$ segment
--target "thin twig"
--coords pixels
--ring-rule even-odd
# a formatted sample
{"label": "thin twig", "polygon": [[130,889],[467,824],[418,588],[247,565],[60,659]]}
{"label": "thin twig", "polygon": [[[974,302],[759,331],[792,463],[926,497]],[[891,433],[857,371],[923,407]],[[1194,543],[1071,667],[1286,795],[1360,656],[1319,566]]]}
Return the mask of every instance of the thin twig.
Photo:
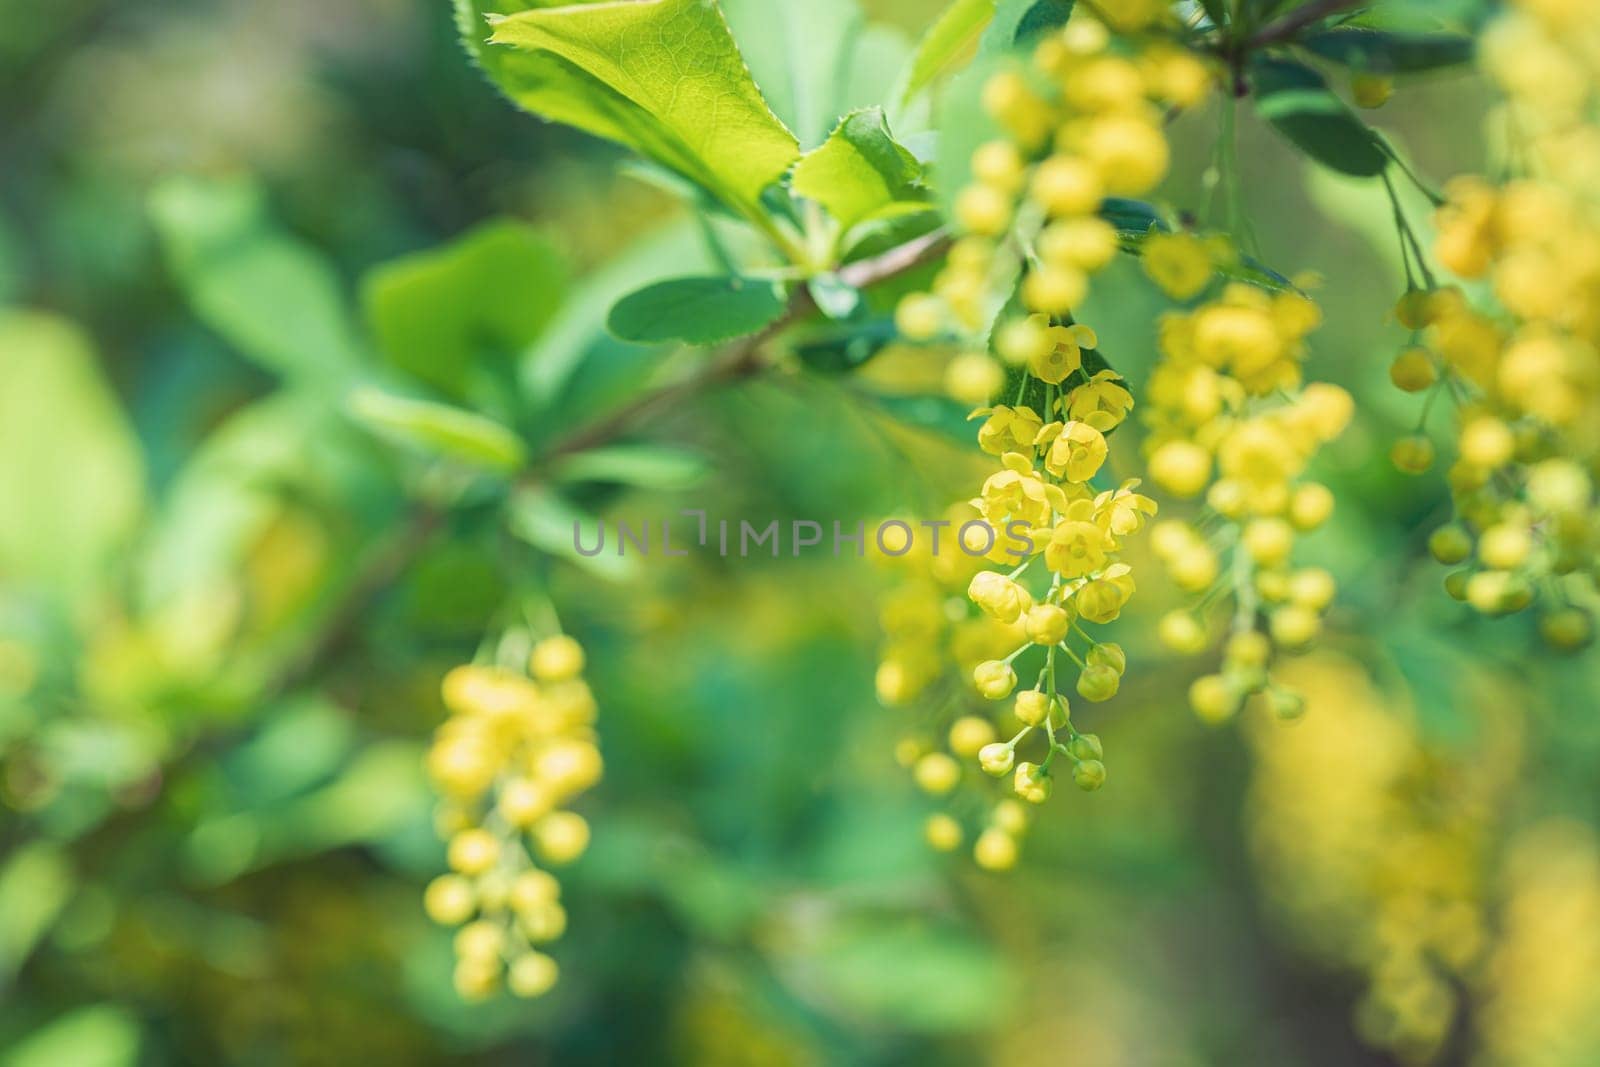
{"label": "thin twig", "polygon": [[1248,46],[1252,48],[1284,42],[1293,39],[1302,30],[1324,18],[1359,5],[1364,0],[1313,0],[1308,3],[1261,27],[1248,41]]}

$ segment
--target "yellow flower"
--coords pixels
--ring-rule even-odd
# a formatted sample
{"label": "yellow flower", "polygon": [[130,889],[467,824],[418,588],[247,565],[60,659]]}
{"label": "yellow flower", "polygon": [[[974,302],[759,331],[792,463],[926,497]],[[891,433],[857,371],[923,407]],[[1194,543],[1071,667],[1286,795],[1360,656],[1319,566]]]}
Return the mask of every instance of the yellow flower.
{"label": "yellow flower", "polygon": [[971,502],[991,525],[999,529],[1011,520],[1019,520],[1035,527],[1048,526],[1052,511],[1065,512],[1069,500],[1063,490],[1038,476],[1027,457],[1019,453],[1006,453],[1001,459],[1006,468],[990,476],[984,483],[980,496]]}
{"label": "yellow flower", "polygon": [[1074,421],[1058,428],[1050,440],[1050,446],[1045,456],[1044,465],[1049,472],[1058,477],[1064,476],[1074,482],[1086,482],[1093,478],[1108,457],[1108,446],[1101,432],[1086,423]]}
{"label": "yellow flower", "polygon": [[1168,295],[1177,300],[1186,300],[1198,294],[1209,282],[1213,274],[1213,266],[1209,250],[1204,241],[1191,233],[1155,233],[1146,238],[1142,250],[1141,261],[1145,273]]}
{"label": "yellow flower", "polygon": [[1025,590],[1013,580],[1003,575],[990,571],[980,571],[971,581],[968,590],[968,597],[987,614],[999,621],[1007,623],[1014,622],[1021,615],[1029,598]]}
{"label": "yellow flower", "polygon": [[1141,484],[1139,479],[1128,479],[1118,489],[1104,491],[1094,498],[1095,521],[1115,536],[1125,536],[1137,533],[1143,526],[1148,516],[1155,516],[1159,505],[1153,500],[1134,491]]}
{"label": "yellow flower", "polygon": [[1106,565],[1108,552],[1115,548],[1115,544],[1106,531],[1092,521],[1094,506],[1092,500],[1073,501],[1067,512],[1067,519],[1054,527],[1045,548],[1046,564],[1050,569],[1066,578],[1077,578],[1101,569]]}
{"label": "yellow flower", "polygon": [[1094,623],[1103,624],[1114,620],[1135,590],[1130,567],[1123,563],[1117,563],[1106,569],[1105,574],[1100,578],[1090,581],[1077,591],[1073,602],[1082,618]]}
{"label": "yellow flower", "polygon": [[1084,422],[1104,433],[1122,422],[1134,405],[1134,399],[1115,372],[1108,369],[1096,372],[1088,382],[1071,390],[1062,402],[1064,413],[1069,419]]}
{"label": "yellow flower", "polygon": [[979,408],[971,417],[988,415],[978,432],[978,443],[985,452],[998,456],[1008,452],[1032,452],[1034,439],[1044,422],[1032,408],[1021,406],[1013,407],[998,405],[991,408]]}

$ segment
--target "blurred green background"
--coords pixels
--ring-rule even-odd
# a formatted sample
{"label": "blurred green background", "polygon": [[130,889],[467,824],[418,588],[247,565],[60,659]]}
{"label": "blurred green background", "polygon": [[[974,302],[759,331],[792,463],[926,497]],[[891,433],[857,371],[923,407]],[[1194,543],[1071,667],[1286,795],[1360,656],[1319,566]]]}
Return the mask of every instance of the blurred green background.
{"label": "blurred green background", "polygon": [[[651,559],[600,574],[539,553],[549,533],[502,531],[496,498],[433,513],[440,474],[377,441],[346,414],[348,387],[408,358],[405,339],[384,336],[381,288],[460,256],[477,275],[429,345],[473,349],[473,375],[431,383],[490,412],[529,389],[548,394],[523,436],[548,441],[632,395],[655,353],[604,340],[597,326],[608,301],[639,282],[691,269],[708,255],[675,198],[629,173],[620,151],[512,111],[464,59],[445,3],[425,0],[0,1],[0,1050],[4,1067],[147,1063],[1014,1063],[1134,1065],[1476,1062],[1574,1067],[1600,1062],[1599,667],[1544,651],[1526,618],[1484,622],[1446,597],[1421,541],[1449,506],[1440,478],[1404,479],[1383,458],[1416,406],[1387,385],[1386,366],[1405,337],[1386,311],[1404,286],[1382,188],[1313,172],[1253,123],[1241,131],[1245,188],[1266,259],[1281,271],[1319,270],[1325,315],[1308,374],[1350,387],[1362,414],[1318,472],[1338,491],[1338,518],[1306,547],[1344,586],[1322,650],[1291,668],[1312,703],[1305,723],[1205,730],[1184,705],[1195,665],[1166,659],[1151,635],[1157,615],[1180,601],[1151,567],[1117,633],[1133,664],[1122,696],[1090,711],[1113,774],[1102,793],[1060,796],[1040,813],[1018,871],[998,877],[925,849],[920,824],[932,807],[893,760],[895,738],[918,725],[872,699],[880,572],[858,559]],[[420,889],[443,866],[420,756],[441,715],[436,682],[494,626],[507,587],[545,588],[589,653],[608,777],[584,803],[596,842],[563,880],[572,917],[557,991],[541,1001],[463,1005],[451,990],[449,934],[423,918]],[[935,512],[973,490],[974,450],[889,395],[907,380],[881,369],[858,380],[786,372],[674,407],[633,435],[701,478],[668,461],[657,485],[579,487],[581,507],[631,519],[705,506],[714,515],[843,519]],[[1484,90],[1464,72],[1407,85],[1375,120],[1434,178],[1483,167]],[[1124,263],[1084,310],[1124,372],[1140,381],[1164,300]],[[1173,130],[1181,165],[1163,193],[1176,206],[1198,205],[1215,116],[1195,114]],[[923,3],[868,3],[885,55],[927,19]]]}

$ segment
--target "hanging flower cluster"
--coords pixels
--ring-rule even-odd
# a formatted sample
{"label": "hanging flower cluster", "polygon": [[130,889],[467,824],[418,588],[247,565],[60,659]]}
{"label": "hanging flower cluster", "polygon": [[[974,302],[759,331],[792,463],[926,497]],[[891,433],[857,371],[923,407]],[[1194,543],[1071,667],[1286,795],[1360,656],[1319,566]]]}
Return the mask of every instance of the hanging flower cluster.
{"label": "hanging flower cluster", "polygon": [[1275,294],[1237,283],[1225,286],[1219,297],[1189,312],[1169,314],[1160,324],[1160,360],[1150,376],[1146,409],[1148,469],[1154,483],[1179,498],[1203,498],[1204,511],[1192,521],[1169,519],[1155,526],[1152,544],[1176,586],[1198,598],[1195,607],[1166,615],[1158,630],[1163,643],[1179,653],[1198,654],[1210,645],[1208,616],[1223,611],[1230,617],[1221,671],[1200,677],[1189,690],[1193,711],[1208,723],[1230,719],[1252,693],[1266,693],[1275,711],[1284,718],[1298,715],[1302,702],[1293,691],[1276,683],[1270,672],[1274,649],[1302,650],[1316,638],[1336,591],[1333,576],[1320,568],[1293,565],[1296,537],[1325,523],[1335,503],[1329,488],[1304,476],[1317,451],[1341,432],[1353,414],[1353,401],[1343,389],[1327,384],[1300,384],[1305,336],[1320,323],[1320,311],[1310,299],[1289,289]]}
{"label": "hanging flower cluster", "polygon": [[[1508,97],[1498,116],[1506,126],[1512,177],[1498,185],[1473,176],[1452,180],[1437,215],[1436,260],[1457,277],[1485,282],[1493,302],[1476,303],[1456,287],[1409,290],[1397,309],[1401,322],[1413,330],[1414,345],[1398,358],[1390,374],[1401,389],[1428,394],[1422,417],[1441,393],[1455,402],[1456,459],[1448,472],[1456,517],[1433,533],[1429,549],[1442,563],[1464,565],[1446,580],[1451,593],[1485,614],[1507,614],[1541,601],[1541,632],[1555,647],[1578,648],[1592,639],[1600,529],[1594,482],[1600,462],[1600,255],[1600,185],[1600,123],[1594,119],[1600,99],[1600,12],[1588,4],[1520,3],[1485,33],[1480,63]],[[1407,472],[1425,472],[1435,459],[1433,442],[1421,431],[1396,443],[1393,461]]]}
{"label": "hanging flower cluster", "polygon": [[457,927],[455,986],[463,998],[478,999],[491,995],[503,982],[514,995],[531,998],[547,992],[557,980],[557,962],[535,947],[559,938],[567,925],[556,878],[535,861],[555,868],[575,860],[586,850],[591,832],[585,819],[565,806],[601,778],[602,762],[593,733],[597,705],[582,675],[586,658],[580,644],[566,634],[539,640],[526,658],[527,672],[517,668],[472,664],[454,668],[443,680],[442,697],[450,716],[439,728],[427,759],[428,772],[442,799],[437,822],[448,842],[447,857],[451,871],[428,885],[423,903],[430,918]]}

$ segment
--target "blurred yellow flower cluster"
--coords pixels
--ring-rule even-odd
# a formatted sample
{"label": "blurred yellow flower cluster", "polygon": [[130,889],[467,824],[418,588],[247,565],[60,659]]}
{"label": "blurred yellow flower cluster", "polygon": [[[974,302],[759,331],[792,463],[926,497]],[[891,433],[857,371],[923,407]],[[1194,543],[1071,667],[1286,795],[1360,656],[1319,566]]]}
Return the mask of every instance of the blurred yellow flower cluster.
{"label": "blurred yellow flower cluster", "polygon": [[1300,650],[1316,639],[1336,590],[1333,578],[1325,569],[1293,567],[1295,537],[1322,525],[1333,511],[1333,493],[1303,476],[1316,451],[1343,431],[1353,412],[1353,400],[1343,389],[1327,384],[1300,385],[1304,338],[1321,320],[1312,300],[1292,290],[1273,294],[1248,286],[1230,283],[1219,297],[1189,312],[1167,315],[1160,327],[1161,358],[1150,377],[1145,420],[1150,430],[1146,443],[1151,480],[1177,497],[1204,497],[1205,511],[1196,521],[1165,520],[1154,528],[1152,544],[1177,587],[1199,598],[1194,610],[1176,611],[1161,620],[1158,636],[1172,650],[1193,655],[1209,646],[1206,615],[1232,599],[1232,615],[1222,671],[1199,678],[1190,689],[1190,703],[1201,719],[1217,723],[1233,716],[1249,695],[1264,691],[1280,716],[1295,717],[1301,700],[1268,674],[1274,648]]}
{"label": "blurred yellow flower cluster", "polygon": [[1247,806],[1252,848],[1264,889],[1294,939],[1330,965],[1357,970],[1366,984],[1356,1008],[1356,1024],[1364,1039],[1412,1063],[1435,1057],[1452,1029],[1462,985],[1475,977],[1487,945],[1487,875],[1505,800],[1517,783],[1521,725],[1512,715],[1483,720],[1481,743],[1456,749],[1430,743],[1421,736],[1405,709],[1388,703],[1354,662],[1320,652],[1285,668],[1287,680],[1304,694],[1310,713],[1287,729],[1263,718],[1249,732],[1256,759]]}
{"label": "blurred yellow flower cluster", "polygon": [[[1476,309],[1460,290],[1448,287],[1407,292],[1397,311],[1417,340],[1391,368],[1395,384],[1410,392],[1446,392],[1457,404],[1457,457],[1449,473],[1457,517],[1434,534],[1430,548],[1439,561],[1466,565],[1446,582],[1451,593],[1486,614],[1505,614],[1543,601],[1542,633],[1555,646],[1574,649],[1590,641],[1600,524],[1593,483],[1600,458],[1600,194],[1600,124],[1593,119],[1600,94],[1600,10],[1589,4],[1526,0],[1499,18],[1484,37],[1480,63],[1508,97],[1499,114],[1507,129],[1510,178],[1499,185],[1472,176],[1447,184],[1434,251],[1440,264],[1461,278],[1487,281],[1495,307]],[[1430,468],[1435,450],[1421,432],[1396,443],[1393,459],[1402,470],[1420,472]]]}
{"label": "blurred yellow flower cluster", "polygon": [[588,847],[589,826],[582,816],[564,807],[601,778],[602,762],[594,737],[595,701],[582,676],[586,655],[571,636],[556,635],[533,644],[526,671],[475,664],[454,668],[444,679],[441,692],[450,716],[439,728],[427,760],[429,774],[442,799],[437,822],[448,843],[448,861],[453,873],[440,876],[427,887],[424,904],[429,916],[443,925],[457,925],[455,985],[462,996],[473,1000],[491,995],[503,981],[513,994],[530,998],[547,992],[557,979],[557,962],[533,946],[557,939],[567,927],[556,878],[534,861],[557,867],[575,860]]}
{"label": "blurred yellow flower cluster", "polygon": [[[913,293],[902,300],[895,317],[901,334],[914,341],[957,335],[974,351],[951,362],[946,390],[962,402],[981,403],[1001,391],[1005,370],[986,354],[989,329],[1015,290],[1029,316],[1012,318],[995,329],[995,348],[1004,361],[1054,385],[1082,369],[1081,350],[1094,347],[1093,332],[1073,332],[1070,315],[1088,294],[1089,278],[1112,260],[1119,248],[1118,230],[1099,213],[1107,198],[1148,194],[1166,175],[1171,155],[1163,128],[1164,109],[1194,106],[1210,92],[1213,74],[1195,55],[1168,42],[1115,37],[1105,24],[1082,12],[1034,48],[1031,69],[1006,69],[992,75],[983,87],[983,106],[1005,135],[978,148],[971,160],[972,181],[957,195],[953,214],[961,234],[929,293]],[[1162,5],[1149,5],[1152,10],[1116,16],[1119,32],[1150,29]],[[1084,405],[1101,402],[1086,394]]]}

